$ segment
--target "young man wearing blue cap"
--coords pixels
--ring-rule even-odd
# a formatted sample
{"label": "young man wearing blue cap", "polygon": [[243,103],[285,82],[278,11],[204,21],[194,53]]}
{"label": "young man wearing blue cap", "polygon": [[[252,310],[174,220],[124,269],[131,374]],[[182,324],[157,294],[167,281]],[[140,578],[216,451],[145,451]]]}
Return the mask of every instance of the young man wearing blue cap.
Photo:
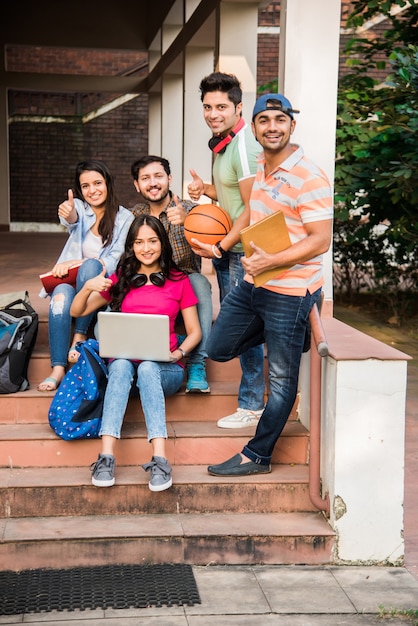
{"label": "young man wearing blue cap", "polygon": [[[267,403],[261,416],[254,436],[239,453],[221,464],[208,466],[209,474],[224,476],[241,476],[270,472],[273,449],[286,423],[295,401],[298,387],[299,367],[309,323],[309,312],[320,296],[323,283],[323,255],[329,248],[332,236],[333,199],[330,184],[324,172],[305,156],[302,147],[289,143],[296,124],[293,114],[298,113],[283,94],[265,94],[256,101],[253,111],[252,128],[255,137],[263,149],[258,159],[258,167],[250,199],[252,224],[276,211],[283,211],[291,242],[291,247],[271,255],[251,242],[253,254],[241,258],[246,277],[224,300],[207,345],[208,356],[217,361],[228,361],[249,348],[265,341],[267,352],[270,391]],[[277,275],[257,289],[253,283],[253,278],[266,270],[277,268]]]}

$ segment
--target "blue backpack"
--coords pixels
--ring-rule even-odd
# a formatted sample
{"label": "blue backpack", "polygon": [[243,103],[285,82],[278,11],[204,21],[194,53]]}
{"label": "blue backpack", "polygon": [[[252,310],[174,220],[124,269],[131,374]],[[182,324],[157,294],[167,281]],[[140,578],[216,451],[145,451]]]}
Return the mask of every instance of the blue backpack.
{"label": "blue backpack", "polygon": [[50,406],[48,417],[50,426],[58,436],[65,440],[70,440],[84,438],[97,438],[101,426],[103,403],[107,382],[107,366],[99,354],[99,343],[94,339],[89,339],[84,342],[76,343],[76,349],[80,354],[78,360],[65,375],[57,390]]}

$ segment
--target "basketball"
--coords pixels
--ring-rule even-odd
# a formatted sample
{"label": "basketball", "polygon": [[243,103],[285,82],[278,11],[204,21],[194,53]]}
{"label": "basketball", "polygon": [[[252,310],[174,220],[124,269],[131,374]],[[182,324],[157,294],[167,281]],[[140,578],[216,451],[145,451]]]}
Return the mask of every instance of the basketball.
{"label": "basketball", "polygon": [[193,246],[191,242],[191,238],[195,238],[203,243],[210,244],[215,244],[219,241],[229,232],[232,227],[232,221],[230,216],[225,210],[218,206],[213,204],[202,204],[194,207],[187,215],[184,222],[184,233],[189,244]]}

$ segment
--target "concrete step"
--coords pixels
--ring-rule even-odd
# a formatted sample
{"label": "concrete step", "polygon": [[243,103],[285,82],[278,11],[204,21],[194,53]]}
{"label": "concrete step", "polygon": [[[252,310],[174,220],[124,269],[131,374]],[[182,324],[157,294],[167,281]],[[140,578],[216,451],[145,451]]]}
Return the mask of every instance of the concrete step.
{"label": "concrete step", "polygon": [[[234,381],[210,381],[211,392],[207,394],[185,394],[185,384],[178,393],[166,399],[166,409],[167,421],[216,421],[220,418],[237,411],[237,398],[239,383]],[[27,391],[0,395],[0,424],[47,423],[49,407],[55,392],[39,392],[33,385]],[[125,417],[125,423],[144,419],[140,401],[135,388],[129,401]],[[296,407],[292,413],[291,420],[296,418]]]}
{"label": "concrete step", "polygon": [[[100,439],[72,441],[65,441],[57,437],[47,423],[39,424],[25,424],[0,424],[0,467],[16,468],[21,467],[65,467],[80,466],[87,467],[97,458],[101,444]],[[219,429],[215,422],[197,421],[167,422],[168,438],[166,445],[167,457],[173,465],[213,464],[221,462],[239,452],[254,433],[254,426],[243,429]],[[273,463],[286,463],[307,464],[309,456],[309,436],[305,428],[297,421],[289,421],[286,426],[275,448],[272,459]],[[151,455],[151,447],[147,440],[145,423],[128,423],[124,425],[121,439],[118,443],[115,454],[118,465],[137,465],[148,461]]]}
{"label": "concrete step", "polygon": [[150,514],[209,513],[275,513],[316,511],[309,498],[308,481],[308,467],[304,465],[273,465],[271,474],[236,478],[211,476],[204,465],[174,465],[173,470],[173,487],[160,493],[153,493],[148,489],[149,474],[139,466],[120,466],[116,465],[116,485],[110,489],[93,487],[89,467],[51,468],[0,469],[0,503],[8,518],[17,517],[37,517],[41,513],[43,517],[94,515]]}
{"label": "concrete step", "polygon": [[[210,382],[239,382],[241,377],[241,369],[239,359],[237,358],[225,363],[216,363],[207,358],[206,367],[207,377]],[[28,373],[28,377],[32,388],[34,389],[40,381],[50,374],[50,359],[48,350],[35,350],[29,362]],[[266,364],[266,380],[267,378],[267,362]]]}
{"label": "concrete step", "polygon": [[44,567],[53,568],[108,564],[173,563],[181,562],[199,565],[218,564],[302,564],[321,565],[331,563],[335,538],[334,533],[322,514],[310,512],[280,513],[189,513],[145,515],[141,514],[113,515],[91,515],[60,517],[13,518],[0,520],[2,539],[0,546],[0,570],[19,570]]}

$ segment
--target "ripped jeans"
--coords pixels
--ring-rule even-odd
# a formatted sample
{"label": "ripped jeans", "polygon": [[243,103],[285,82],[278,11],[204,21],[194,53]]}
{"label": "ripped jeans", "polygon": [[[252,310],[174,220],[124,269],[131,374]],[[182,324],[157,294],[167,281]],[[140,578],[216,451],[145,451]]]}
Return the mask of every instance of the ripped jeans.
{"label": "ripped jeans", "polygon": [[[51,361],[51,366],[66,366],[71,338],[71,329],[72,319],[70,313],[70,308],[76,293],[82,288],[86,281],[100,274],[103,268],[101,263],[96,259],[86,259],[80,267],[77,276],[76,287],[67,284],[63,284],[56,287],[51,295],[48,320],[48,330]],[[76,318],[74,332],[86,335],[92,320],[97,314],[93,313],[84,317]]]}

